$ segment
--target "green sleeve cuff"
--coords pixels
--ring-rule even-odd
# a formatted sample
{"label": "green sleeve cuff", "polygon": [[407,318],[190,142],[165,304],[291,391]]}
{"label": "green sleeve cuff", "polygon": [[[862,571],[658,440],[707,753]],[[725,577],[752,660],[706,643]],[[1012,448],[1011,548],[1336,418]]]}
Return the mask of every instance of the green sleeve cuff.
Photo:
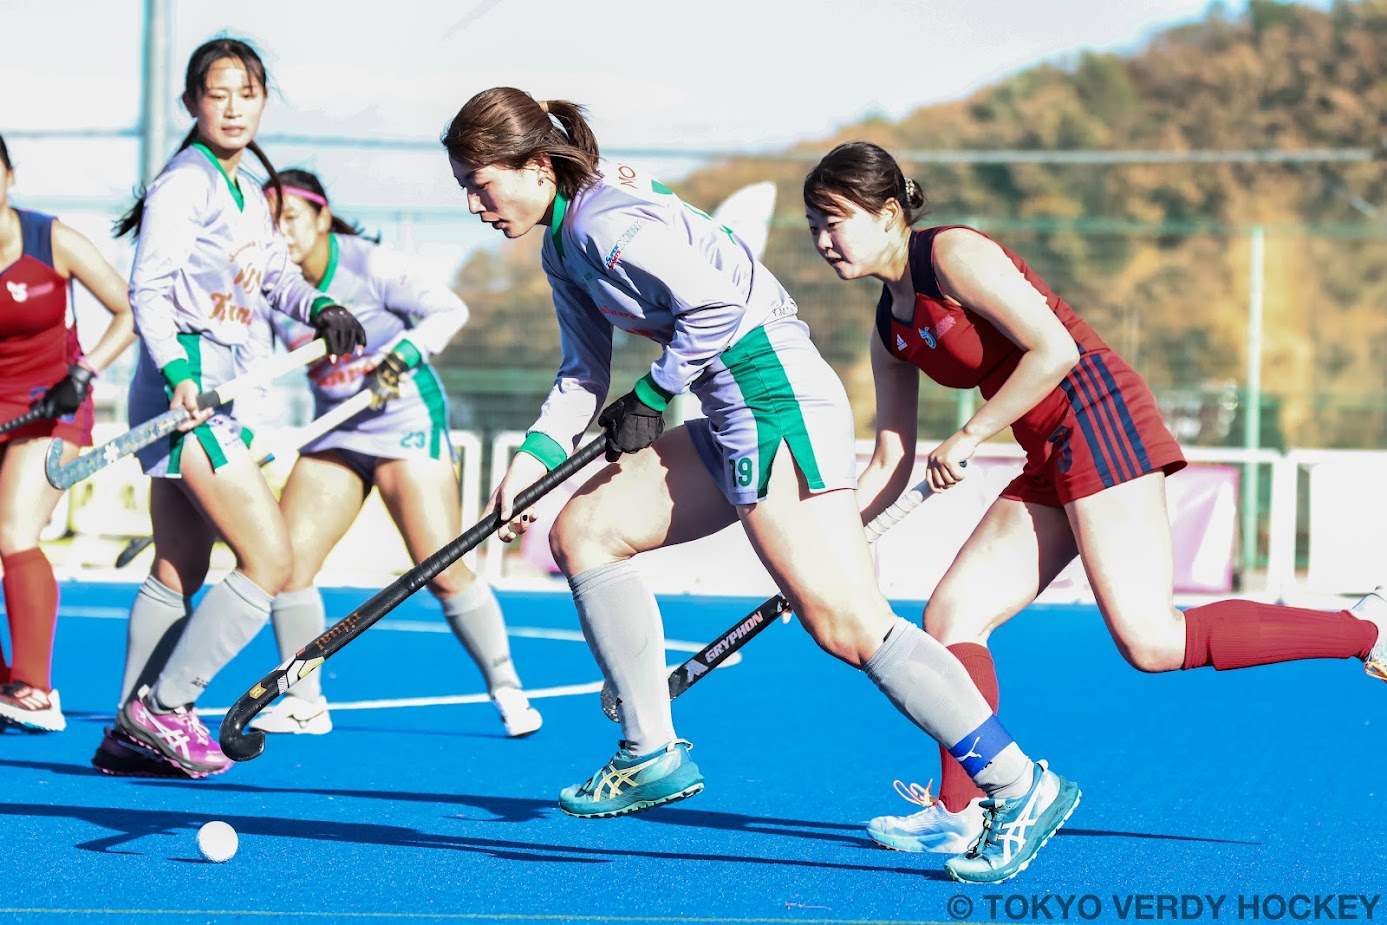
{"label": "green sleeve cuff", "polygon": [[637,382],[634,389],[636,396],[645,404],[655,410],[663,412],[667,406],[674,393],[667,391],[654,382],[652,374],[648,373]]}
{"label": "green sleeve cuff", "polygon": [[540,432],[530,432],[526,437],[517,451],[527,453],[540,460],[550,472],[566,459],[569,455],[560,444],[548,435]]}
{"label": "green sleeve cuff", "polygon": [[309,318],[310,323],[314,322],[318,314],[327,306],[337,304],[333,299],[325,295],[321,295],[315,298],[310,307]]}
{"label": "green sleeve cuff", "polygon": [[400,356],[406,362],[406,369],[412,370],[419,366],[424,360],[422,352],[409,341],[402,339],[393,348],[391,352]]}
{"label": "green sleeve cuff", "polygon": [[188,359],[180,358],[172,361],[162,368],[161,372],[170,388],[175,388],[182,382],[193,378],[191,367]]}

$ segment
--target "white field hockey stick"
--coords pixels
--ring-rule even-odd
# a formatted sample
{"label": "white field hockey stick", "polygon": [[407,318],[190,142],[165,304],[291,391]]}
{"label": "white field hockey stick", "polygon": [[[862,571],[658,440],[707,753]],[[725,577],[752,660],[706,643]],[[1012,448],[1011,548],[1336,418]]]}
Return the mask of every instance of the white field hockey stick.
{"label": "white field hockey stick", "polygon": [[[671,672],[668,681],[670,700],[675,699],[741,648],[773,622],[775,617],[790,610],[792,604],[782,595],[776,595],[757,607],[701,650]],[[923,480],[902,494],[899,499],[865,526],[865,534],[870,545],[918,507],[933,492]],[[614,694],[609,684],[604,683],[601,693],[602,710],[610,720],[619,721],[618,706],[620,700]]]}
{"label": "white field hockey stick", "polygon": [[[257,464],[263,467],[278,458],[286,456],[336,428],[344,422],[370,406],[372,394],[368,388],[363,390],[307,424],[290,432],[276,441],[278,448],[273,448],[258,460]],[[153,542],[152,534],[133,538],[117,557],[114,564],[117,569],[125,567]]]}
{"label": "white field hockey stick", "polygon": [[[52,441],[46,459],[46,473],[48,480],[55,488],[66,489],[103,468],[151,444],[173,432],[192,415],[184,408],[172,409],[81,455],[65,465],[61,463],[63,444],[58,438]],[[199,395],[197,401],[199,409],[216,408],[265,385],[282,375],[326,356],[326,343],[321,339],[317,339],[287,354],[270,359],[238,377]]]}

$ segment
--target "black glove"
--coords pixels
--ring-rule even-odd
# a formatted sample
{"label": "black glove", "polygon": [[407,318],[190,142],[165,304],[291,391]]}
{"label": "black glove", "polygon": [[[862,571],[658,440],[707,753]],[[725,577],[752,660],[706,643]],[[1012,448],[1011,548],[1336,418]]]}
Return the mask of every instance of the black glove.
{"label": "black glove", "polygon": [[386,355],[374,370],[369,386],[372,393],[371,408],[376,409],[383,408],[389,400],[400,397],[400,384],[404,375],[409,369],[408,361],[400,354],[392,351]]}
{"label": "black glove", "polygon": [[36,400],[31,409],[39,412],[42,417],[55,418],[71,414],[78,410],[88,395],[91,382],[96,376],[95,372],[79,364],[71,364],[69,368],[68,375],[48,389],[41,397]]}
{"label": "black glove", "polygon": [[352,355],[358,346],[364,347],[366,343],[366,334],[360,323],[351,312],[339,305],[331,304],[322,308],[314,318],[315,336],[323,339],[326,343],[329,356],[339,357]]}
{"label": "black glove", "polygon": [[614,462],[624,453],[634,453],[651,445],[662,434],[664,425],[662,411],[654,409],[641,400],[633,390],[608,406],[598,418],[598,425],[607,431],[605,457],[607,462]]}

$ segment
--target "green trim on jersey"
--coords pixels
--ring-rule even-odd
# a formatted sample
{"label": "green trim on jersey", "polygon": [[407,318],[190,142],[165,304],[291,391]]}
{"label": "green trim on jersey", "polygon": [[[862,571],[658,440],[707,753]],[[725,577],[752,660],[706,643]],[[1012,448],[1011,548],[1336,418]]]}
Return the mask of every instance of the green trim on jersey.
{"label": "green trim on jersey", "polygon": [[429,414],[432,426],[429,447],[430,458],[440,459],[443,446],[449,447],[449,457],[452,458],[451,446],[448,440],[448,418],[446,394],[436,374],[430,365],[423,363],[413,377],[421,398]]}
{"label": "green trim on jersey", "polygon": [[400,339],[390,352],[401,357],[406,362],[406,369],[415,369],[424,363],[423,353],[407,339]]}
{"label": "green trim on jersey", "polygon": [[183,381],[192,378],[191,368],[188,360],[183,358],[175,358],[160,370],[169,388],[174,388]]}
{"label": "green trim on jersey", "polygon": [[730,372],[757,424],[759,468],[757,480],[757,498],[765,498],[772,464],[780,442],[787,443],[810,488],[820,490],[825,486],[803,416],[793,388],[764,328],[757,328],[746,335],[721,355],[721,360]]}
{"label": "green trim on jersey", "polygon": [[654,381],[652,373],[648,373],[635,383],[633,390],[638,399],[652,409],[661,412],[665,410],[674,394],[662,388]]}
{"label": "green trim on jersey", "polygon": [[527,453],[540,461],[550,472],[568,458],[568,454],[560,444],[548,435],[534,430],[527,435],[517,451]]}
{"label": "green trim on jersey", "polygon": [[327,292],[335,276],[339,262],[340,248],[335,234],[329,234],[329,258],[322,278],[316,287],[321,292]]}
{"label": "green trim on jersey", "polygon": [[244,211],[244,196],[239,187],[239,182],[231,179],[220,162],[207,146],[199,142],[195,142],[191,147],[198,150],[205,155],[223,177],[239,211]]}
{"label": "green trim on jersey", "polygon": [[[203,391],[202,379],[201,336],[195,333],[180,333],[176,336],[188,357],[189,378],[197,385],[199,392]],[[214,470],[226,464],[227,458],[209,424],[203,422],[191,431],[197,438],[212,465]],[[188,432],[175,431],[171,436],[170,456],[167,471],[170,476],[180,475],[183,441]],[[166,388],[171,399],[172,389]]]}
{"label": "green trim on jersey", "polygon": [[560,259],[564,258],[564,249],[560,231],[569,203],[562,193],[557,191],[553,204],[550,224],[551,236]]}
{"label": "green trim on jersey", "polygon": [[309,313],[310,323],[316,323],[317,316],[323,309],[329,306],[339,304],[328,295],[322,295],[315,298],[311,304]]}

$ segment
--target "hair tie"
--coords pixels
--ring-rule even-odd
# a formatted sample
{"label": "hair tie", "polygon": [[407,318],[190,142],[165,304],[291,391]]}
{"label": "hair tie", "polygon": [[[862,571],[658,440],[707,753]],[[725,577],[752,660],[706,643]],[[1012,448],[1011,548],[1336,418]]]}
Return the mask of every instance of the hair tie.
{"label": "hair tie", "polygon": [[905,188],[907,201],[907,205],[909,204],[909,200],[914,197],[915,193],[918,192],[918,185],[912,178],[905,178]]}

